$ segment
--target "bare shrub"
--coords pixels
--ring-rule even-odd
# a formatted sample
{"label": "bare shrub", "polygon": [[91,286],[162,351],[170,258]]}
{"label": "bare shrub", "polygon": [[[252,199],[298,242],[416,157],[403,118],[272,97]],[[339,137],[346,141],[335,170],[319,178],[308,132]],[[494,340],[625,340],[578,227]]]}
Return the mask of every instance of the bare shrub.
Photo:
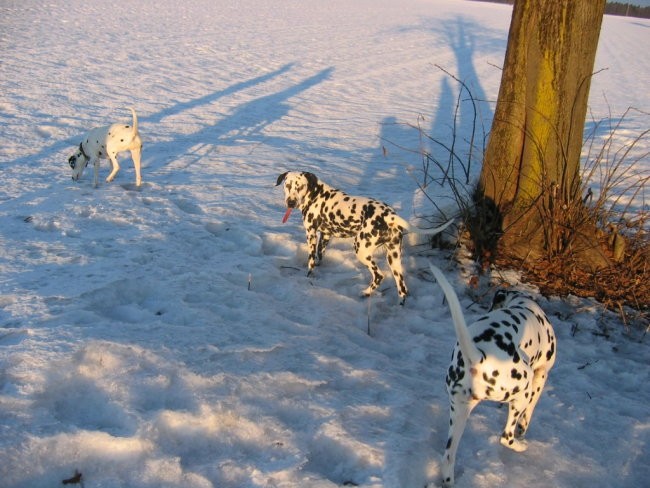
{"label": "bare shrub", "polygon": [[[470,249],[482,272],[490,271],[490,265],[521,270],[525,280],[535,283],[544,293],[594,297],[608,308],[623,311],[625,306],[633,307],[646,321],[650,312],[650,254],[648,206],[646,198],[650,176],[649,153],[644,150],[650,129],[634,135],[624,128],[631,114],[644,116],[649,114],[630,108],[618,117],[591,122],[591,131],[584,137],[582,166],[575,192],[583,198],[570,198],[555,187],[541,188],[542,196],[531,203],[531,208],[540,214],[546,242],[546,255],[522,260],[510,257],[499,245],[499,239],[508,229],[503,229],[503,221],[496,206],[477,198],[476,187],[471,180],[471,168],[482,160],[487,137],[485,129],[477,127],[478,105],[484,101],[476,100],[466,84],[438,66],[460,86],[450,140],[442,140],[424,131],[419,121],[412,128],[419,131],[422,143],[418,151],[423,163],[418,185],[438,213],[444,213],[434,198],[429,196],[431,185],[445,186],[450,191],[465,228],[463,244]],[[460,102],[471,102],[474,112],[474,127],[462,142],[456,128]],[[602,256],[606,265],[590,268],[585,266],[580,256],[585,247],[591,246]],[[460,156],[458,148],[460,141],[468,151]],[[436,147],[438,157],[426,147]]]}

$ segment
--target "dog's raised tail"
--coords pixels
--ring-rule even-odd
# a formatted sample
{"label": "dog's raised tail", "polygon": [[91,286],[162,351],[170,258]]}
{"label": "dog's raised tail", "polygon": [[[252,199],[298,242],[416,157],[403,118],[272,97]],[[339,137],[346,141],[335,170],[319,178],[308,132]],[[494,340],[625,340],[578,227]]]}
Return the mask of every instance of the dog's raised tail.
{"label": "dog's raised tail", "polygon": [[459,300],[454,290],[440,269],[430,264],[430,269],[443,291],[448,302],[460,350],[465,360],[472,364],[479,363],[483,357],[481,353],[475,345],[470,335],[464,318]]}
{"label": "dog's raised tail", "polygon": [[138,120],[136,112],[134,108],[132,107],[128,107],[130,110],[132,114],[133,119],[132,128],[132,137],[136,137],[135,136],[138,132]]}

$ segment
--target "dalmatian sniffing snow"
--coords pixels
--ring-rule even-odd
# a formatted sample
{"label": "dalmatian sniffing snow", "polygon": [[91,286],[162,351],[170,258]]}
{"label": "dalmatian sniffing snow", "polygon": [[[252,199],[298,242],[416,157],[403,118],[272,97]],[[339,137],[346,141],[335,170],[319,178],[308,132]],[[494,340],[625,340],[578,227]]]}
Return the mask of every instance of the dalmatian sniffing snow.
{"label": "dalmatian sniffing snow", "polygon": [[372,276],[369,286],[362,292],[362,296],[369,296],[383,280],[383,275],[373,257],[373,252],[380,246],[385,246],[388,264],[395,279],[401,305],[409,292],[404,279],[401,258],[401,245],[404,231],[409,230],[420,234],[433,235],[442,231],[451,224],[453,220],[431,230],[422,230],[413,228],[388,205],[373,199],[349,195],[322,182],[311,172],[284,172],[277,178],[276,187],[284,182],[284,193],[287,210],[283,219],[283,224],[287,220],[293,208],[301,209],[309,249],[308,276],[312,272],[315,266],[321,262],[326,248],[332,237],[354,238],[354,249],[357,257],[369,270]]}
{"label": "dalmatian sniffing snow", "polygon": [[68,163],[72,170],[72,178],[75,182],[81,177],[86,166],[91,162],[94,167],[94,186],[97,187],[100,162],[101,159],[109,159],[112,165],[112,169],[105,182],[112,182],[120,168],[117,159],[119,152],[130,151],[134,166],[136,177],[136,186],[141,186],[141,155],[142,143],[138,130],[138,121],[135,109],[131,108],[133,122],[131,126],[117,123],[107,126],[95,128],[88,132],[73,155],[68,159]]}
{"label": "dalmatian sniffing snow", "polygon": [[444,488],[454,485],[454,468],[457,449],[469,415],[480,401],[487,400],[509,404],[508,418],[500,439],[501,444],[518,452],[524,451],[527,447],[526,441],[522,439],[527,430],[534,410],[542,392],[549,372],[554,363],[556,354],[556,340],[553,328],[541,308],[529,297],[518,292],[501,290],[496,293],[490,311],[471,325],[467,326],[456,294],[442,272],[431,264],[431,271],[442,289],[449,305],[458,341],[453,353],[446,380],[450,404],[450,423],[448,440],[442,460],[442,481]]}

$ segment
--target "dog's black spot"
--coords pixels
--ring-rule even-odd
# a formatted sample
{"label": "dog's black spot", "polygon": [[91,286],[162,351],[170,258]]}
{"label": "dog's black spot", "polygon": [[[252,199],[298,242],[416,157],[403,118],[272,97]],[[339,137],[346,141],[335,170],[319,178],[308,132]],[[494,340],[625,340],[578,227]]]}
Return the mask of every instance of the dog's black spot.
{"label": "dog's black spot", "polygon": [[483,373],[483,380],[487,383],[491,385],[495,385],[496,384],[496,380],[497,379],[488,377],[487,373]]}
{"label": "dog's black spot", "polygon": [[480,335],[473,338],[474,342],[478,343],[482,341],[489,342],[491,341],[495,334],[495,331],[492,329],[485,329]]}
{"label": "dog's black spot", "polygon": [[550,346],[550,349],[547,351],[546,358],[547,361],[551,359],[553,357],[555,349],[555,344],[552,342]]}

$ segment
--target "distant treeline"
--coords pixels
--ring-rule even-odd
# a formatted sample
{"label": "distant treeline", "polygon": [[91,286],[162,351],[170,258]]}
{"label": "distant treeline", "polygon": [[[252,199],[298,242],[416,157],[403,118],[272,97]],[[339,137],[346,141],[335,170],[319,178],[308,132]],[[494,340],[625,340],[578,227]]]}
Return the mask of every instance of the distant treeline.
{"label": "distant treeline", "polygon": [[[643,7],[629,3],[617,2],[607,2],[605,8],[605,14],[623,16],[646,18],[650,18],[650,7]],[[476,1],[481,1],[504,4],[513,4],[515,0],[473,0]]]}
{"label": "distant treeline", "polygon": [[605,9],[605,13],[612,15],[626,16],[644,18],[650,18],[650,7],[643,7],[627,3],[615,2],[607,2]]}

